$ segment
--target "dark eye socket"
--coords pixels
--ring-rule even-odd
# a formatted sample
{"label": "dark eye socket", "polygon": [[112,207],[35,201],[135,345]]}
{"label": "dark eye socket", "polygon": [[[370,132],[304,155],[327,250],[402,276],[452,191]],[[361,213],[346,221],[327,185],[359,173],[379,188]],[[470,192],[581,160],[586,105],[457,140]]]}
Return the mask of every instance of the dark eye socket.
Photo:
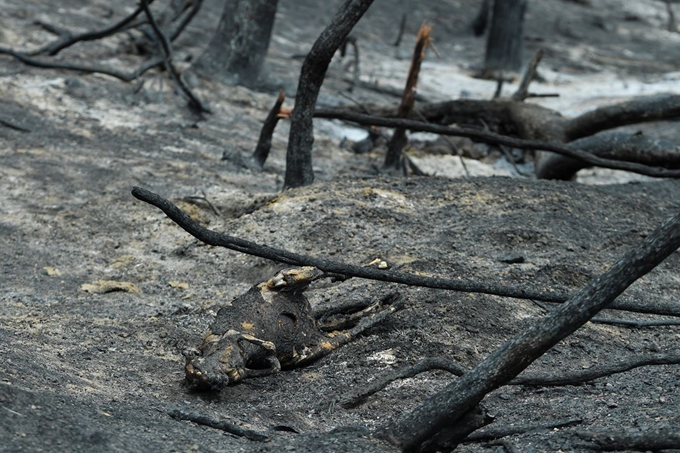
{"label": "dark eye socket", "polygon": [[286,312],[282,312],[280,316],[289,320],[293,323],[296,324],[297,322],[297,318],[294,314]]}

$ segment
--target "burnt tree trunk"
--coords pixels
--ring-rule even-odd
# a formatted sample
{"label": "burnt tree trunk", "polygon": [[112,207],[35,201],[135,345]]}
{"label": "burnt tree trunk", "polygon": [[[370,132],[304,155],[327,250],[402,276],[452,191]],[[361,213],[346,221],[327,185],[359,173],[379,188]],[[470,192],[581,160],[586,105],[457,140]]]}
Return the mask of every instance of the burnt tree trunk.
{"label": "burnt tree trunk", "polygon": [[313,130],[313,117],[317,98],[327,70],[333,55],[344,42],[352,29],[370,6],[374,0],[348,0],[339,9],[332,21],[316,40],[305,60],[301,70],[291,124],[287,152],[284,188],[290,188],[313,184],[314,176],[312,164]]}
{"label": "burnt tree trunk", "polygon": [[219,81],[228,84],[235,84],[251,86],[258,84],[266,55],[275,18],[278,0],[226,0],[218,28],[207,49],[192,66],[192,70],[196,73]]}
{"label": "burnt tree trunk", "polygon": [[500,78],[504,72],[518,73],[522,65],[522,53],[523,23],[527,0],[500,0],[494,2],[490,28],[487,40],[483,76],[493,78]]}

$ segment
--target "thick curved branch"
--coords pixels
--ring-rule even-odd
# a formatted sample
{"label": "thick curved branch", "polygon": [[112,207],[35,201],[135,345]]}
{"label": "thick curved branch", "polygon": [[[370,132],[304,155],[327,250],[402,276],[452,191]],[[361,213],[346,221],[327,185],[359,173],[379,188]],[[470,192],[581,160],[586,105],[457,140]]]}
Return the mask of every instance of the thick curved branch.
{"label": "thick curved branch", "polygon": [[565,133],[566,141],[571,141],[594,134],[601,131],[627,125],[676,118],[680,117],[680,95],[665,94],[639,98],[626,102],[598,108],[567,121],[565,125]]}
{"label": "thick curved branch", "polygon": [[[568,147],[585,151],[606,159],[612,159],[668,168],[680,168],[680,146],[677,141],[667,140],[616,132],[604,132],[599,134],[579,139],[569,143]],[[536,176],[541,179],[548,179],[571,180],[579,170],[590,166],[586,162],[561,155],[550,153],[543,153],[536,162]]]}
{"label": "thick curved branch", "polygon": [[563,293],[551,292],[543,292],[520,288],[509,285],[505,286],[466,281],[462,280],[442,279],[368,267],[355,266],[321,258],[310,257],[283,250],[261,245],[248,241],[209,230],[196,223],[186,214],[172,203],[156,194],[138,187],[134,187],[131,194],[138,199],[158,207],[172,220],[190,234],[206,244],[222,247],[292,265],[300,265],[313,266],[325,272],[347,276],[418,286],[466,292],[490,294],[507,297],[525,299],[533,299],[551,302],[562,302],[567,299],[567,295]]}
{"label": "thick curved branch", "polygon": [[315,42],[304,62],[301,70],[294,109],[293,110],[287,151],[284,187],[288,188],[308,185],[313,182],[314,176],[312,165],[313,127],[313,114],[317,98],[327,70],[333,55],[344,42],[352,29],[370,6],[374,0],[347,0],[343,6],[338,10],[332,21]]}
{"label": "thick curved branch", "polygon": [[[352,277],[410,285],[465,292],[480,293],[513,298],[528,299],[559,303],[566,301],[571,296],[565,292],[545,292],[519,288],[510,284],[506,286],[459,280],[442,279],[380,269],[350,265],[326,259],[302,255],[283,250],[257,244],[252,242],[209,230],[196,223],[185,213],[171,202],[156,194],[135,186],[131,192],[136,198],[159,208],[172,220],[194,237],[209,245],[218,246],[283,263],[302,266],[313,266],[326,272]],[[613,302],[609,308],[636,312],[680,316],[680,308],[675,304],[660,306],[649,306],[624,300]]]}
{"label": "thick curved branch", "polygon": [[602,158],[589,153],[554,142],[546,142],[514,138],[494,133],[476,129],[444,126],[406,119],[387,118],[346,111],[318,109],[313,116],[319,118],[338,119],[370,126],[397,127],[402,127],[413,131],[430,132],[443,135],[466,137],[481,142],[523,149],[549,151],[583,161],[595,166],[628,171],[655,177],[680,178],[680,171],[654,167],[635,163]]}
{"label": "thick curved branch", "polygon": [[441,431],[455,424],[460,417],[478,404],[490,392],[511,380],[557,343],[575,331],[601,310],[605,308],[633,282],[650,271],[680,247],[680,212],[660,225],[639,245],[628,252],[605,273],[591,281],[566,303],[534,323],[521,334],[499,348],[473,369],[416,407],[382,429],[376,434],[405,451],[417,451],[424,443],[433,438]]}
{"label": "thick curved branch", "polygon": [[623,450],[646,451],[671,450],[680,449],[680,432],[677,425],[668,424],[670,425],[658,425],[653,427],[637,428],[631,428],[617,431],[611,430],[603,432],[587,431],[578,431],[577,434],[580,438],[596,443],[602,450],[609,451]]}

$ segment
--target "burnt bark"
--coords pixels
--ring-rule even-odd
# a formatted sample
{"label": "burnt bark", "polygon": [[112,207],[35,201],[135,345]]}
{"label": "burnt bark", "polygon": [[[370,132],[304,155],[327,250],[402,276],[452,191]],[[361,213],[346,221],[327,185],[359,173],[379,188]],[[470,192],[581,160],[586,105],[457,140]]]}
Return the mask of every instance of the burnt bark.
{"label": "burnt bark", "polygon": [[272,136],[278,122],[281,117],[281,108],[285,98],[284,92],[281,90],[274,105],[270,111],[265,121],[261,130],[259,139],[254,152],[252,158],[259,168],[262,169],[271,149],[272,140]]}
{"label": "burnt bark", "polygon": [[557,343],[575,331],[601,310],[606,307],[633,282],[653,269],[680,246],[680,212],[659,226],[639,245],[628,252],[605,273],[594,279],[566,303],[543,318],[535,322],[522,333],[498,349],[476,367],[433,396],[382,429],[378,434],[404,451],[416,451],[445,428],[455,424],[466,413],[478,404],[490,392],[511,380]]}
{"label": "burnt bark", "polygon": [[[658,139],[634,134],[615,132],[606,132],[570,142],[567,146],[585,151],[606,159],[614,159],[676,169],[680,167],[680,146],[677,141]],[[535,172],[538,178],[543,179],[572,180],[579,170],[590,167],[586,162],[553,153],[544,152],[536,159]]]}
{"label": "burnt bark", "polygon": [[207,49],[192,66],[191,70],[196,73],[219,81],[226,84],[237,84],[249,86],[256,86],[259,82],[266,55],[274,22],[278,0],[226,0],[218,28]]}
{"label": "burnt bark", "polygon": [[314,44],[303,64],[299,80],[295,104],[292,115],[286,161],[284,188],[292,188],[311,184],[315,178],[312,165],[313,129],[313,117],[316,101],[328,67],[333,56],[338,49],[345,41],[351,30],[371,5],[374,0],[347,0],[335,15],[332,21],[321,34]]}
{"label": "burnt bark", "polygon": [[[407,118],[413,107],[415,100],[415,91],[421,65],[425,55],[425,51],[430,42],[431,25],[422,25],[419,31],[410,66],[402,100],[397,112],[397,117],[402,118]],[[394,131],[393,135],[389,142],[383,168],[387,170],[397,171],[406,174],[407,170],[403,157],[402,152],[408,141],[405,129],[397,127]]]}
{"label": "burnt bark", "polygon": [[524,14],[526,9],[526,0],[504,0],[494,2],[489,33],[487,40],[483,76],[497,78],[505,72],[511,72],[516,73],[520,71],[522,64],[522,47]]}

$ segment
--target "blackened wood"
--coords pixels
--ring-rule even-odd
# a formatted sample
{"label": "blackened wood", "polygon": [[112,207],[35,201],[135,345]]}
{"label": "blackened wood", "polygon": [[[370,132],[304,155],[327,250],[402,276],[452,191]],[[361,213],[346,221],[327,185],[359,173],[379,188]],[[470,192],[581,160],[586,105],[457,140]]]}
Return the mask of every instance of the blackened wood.
{"label": "blackened wood", "polygon": [[633,282],[650,271],[680,247],[680,212],[660,225],[639,245],[628,252],[605,273],[589,282],[586,286],[567,302],[530,326],[521,334],[503,345],[477,366],[445,388],[383,428],[379,435],[404,451],[416,451],[426,442],[435,436],[445,427],[451,426],[464,414],[479,403],[489,393],[512,379],[557,343],[571,334],[601,310],[606,307]]}
{"label": "blackened wood", "polygon": [[285,98],[283,90],[281,90],[274,105],[270,111],[262,127],[257,145],[252,157],[259,167],[262,168],[267,158],[271,148],[272,140],[272,136],[279,119],[281,118],[280,114],[280,110]]}
{"label": "blackened wood", "polygon": [[217,30],[206,50],[192,66],[191,70],[198,74],[206,76],[226,84],[239,84],[249,86],[257,86],[261,81],[261,74],[268,48],[275,18],[278,0],[226,0]]}
{"label": "blackened wood", "polygon": [[512,96],[512,100],[521,102],[525,100],[529,95],[528,89],[531,82],[535,77],[538,65],[543,57],[543,49],[538,49],[528,66],[521,81],[520,85],[518,89]]}
{"label": "blackened wood", "polygon": [[[680,168],[680,145],[677,141],[644,136],[639,136],[635,134],[616,132],[604,132],[570,142],[567,146],[574,149],[578,149],[592,154],[601,158],[640,163],[646,165],[675,169]],[[589,167],[589,163],[554,153],[542,153],[535,163],[535,173],[538,178],[545,179],[571,180],[579,170]]]}
{"label": "blackened wood", "polygon": [[[425,24],[420,27],[417,38],[401,103],[398,109],[397,118],[407,118],[412,110],[415,101],[414,97],[420,68],[425,55],[425,51],[430,42],[431,26]],[[383,168],[390,170],[394,170],[406,172],[405,163],[402,154],[404,148],[408,142],[405,129],[399,127],[395,129],[392,137],[388,143],[386,155]]]}
{"label": "blackened wood", "polygon": [[494,2],[489,33],[487,39],[484,68],[485,76],[499,75],[504,72],[519,72],[522,65],[523,23],[527,0],[503,0]]}
{"label": "blackened wood", "polygon": [[475,36],[479,36],[483,35],[485,31],[488,24],[491,8],[490,8],[492,0],[482,0],[479,11],[472,24],[472,29]]}
{"label": "blackened wood", "polygon": [[332,21],[317,39],[304,61],[300,75],[294,109],[293,109],[286,160],[286,169],[284,183],[285,188],[298,187],[311,184],[315,178],[312,165],[313,129],[313,115],[317,98],[327,70],[333,56],[346,39],[352,29],[370,6],[374,0],[347,0],[344,4],[336,13]]}
{"label": "blackened wood", "polygon": [[631,428],[616,430],[609,430],[602,432],[592,431],[580,431],[576,433],[580,438],[594,442],[603,450],[608,451],[624,450],[645,451],[672,450],[680,449],[680,430],[678,426],[679,421],[676,417],[675,424],[659,424],[653,427]]}
{"label": "blackened wood", "polygon": [[443,126],[406,119],[379,117],[335,109],[331,111],[326,109],[315,112],[315,117],[340,119],[370,126],[401,127],[414,131],[430,132],[443,135],[466,137],[481,142],[524,149],[550,151],[570,157],[581,160],[595,166],[629,171],[649,176],[675,178],[680,178],[680,170],[660,168],[629,162],[602,158],[581,150],[574,149],[556,142],[550,142],[519,139],[477,129]]}
{"label": "blackened wood", "polygon": [[[206,229],[195,222],[185,213],[171,202],[145,189],[134,187],[132,191],[133,196],[162,210],[167,216],[195,238],[209,245],[218,246],[283,263],[304,266],[313,266],[326,272],[344,276],[391,282],[408,285],[475,293],[481,293],[508,297],[562,303],[571,296],[563,291],[536,291],[518,287],[511,284],[503,285],[467,281],[460,279],[442,279],[368,267],[350,265],[326,259],[302,255],[288,251],[260,245],[249,241]],[[669,304],[661,307],[650,304],[616,301],[609,308],[645,313],[662,314],[672,316],[680,316],[680,308],[675,304]]]}

